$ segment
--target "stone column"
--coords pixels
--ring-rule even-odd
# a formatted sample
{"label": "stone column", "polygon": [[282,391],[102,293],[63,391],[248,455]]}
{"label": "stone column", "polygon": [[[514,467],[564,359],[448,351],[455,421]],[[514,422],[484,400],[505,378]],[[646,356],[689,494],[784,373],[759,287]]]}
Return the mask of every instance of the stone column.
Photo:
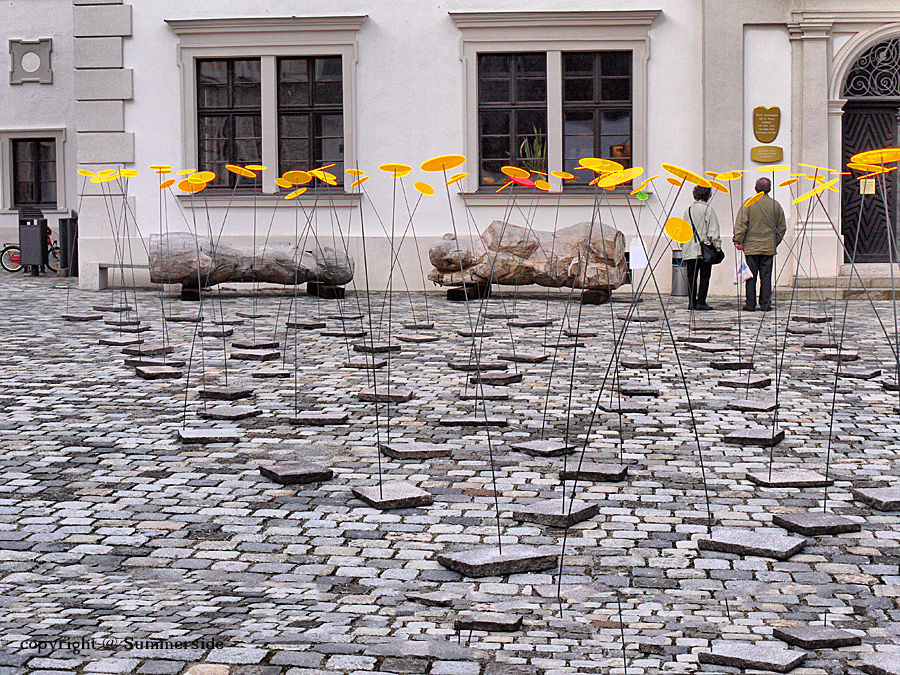
{"label": "stone column", "polygon": [[[76,129],[76,166],[89,169],[118,168],[134,162],[134,135],[124,130],[124,103],[133,98],[133,71],[123,66],[123,40],[132,35],[132,7],[121,0],[73,0],[74,86]],[[112,219],[121,227],[122,198],[104,200],[99,185],[86,182],[79,176],[79,194],[81,203],[79,230],[80,285],[91,288],[95,282],[96,262],[113,262],[113,246],[109,207],[115,203],[116,209]],[[117,182],[101,184],[107,194],[117,190]],[[144,250],[139,243],[133,250]]]}

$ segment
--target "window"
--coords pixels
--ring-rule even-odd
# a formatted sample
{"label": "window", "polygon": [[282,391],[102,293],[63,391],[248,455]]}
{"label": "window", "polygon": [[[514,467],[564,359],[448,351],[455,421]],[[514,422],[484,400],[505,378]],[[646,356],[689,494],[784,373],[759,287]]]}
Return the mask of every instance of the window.
{"label": "window", "polygon": [[[278,16],[199,19],[173,19],[166,22],[178,39],[177,53],[180,65],[182,113],[182,165],[214,170],[219,179],[212,185],[224,188],[236,185],[274,195],[280,191],[274,180],[285,170],[311,168],[335,162],[334,174],[343,177],[343,167],[356,165],[355,75],[358,31],[366,20],[366,15]],[[259,173],[258,183],[236,177],[224,170],[225,163],[259,163],[270,169]],[[213,205],[249,207],[257,200],[223,194],[210,196]],[[328,201],[329,205],[350,206],[358,203],[359,195],[341,192]],[[315,203],[314,194],[302,199]]]}
{"label": "window", "polygon": [[54,138],[20,138],[11,140],[12,170],[13,187],[12,192],[12,207],[26,206],[57,207],[57,185],[56,142]]}
{"label": "window", "polygon": [[[591,156],[613,159],[626,166],[647,166],[647,62],[650,55],[651,27],[660,10],[625,10],[585,11],[525,11],[449,12],[460,33],[465,77],[462,104],[464,108],[465,156],[477,159],[477,168],[461,185],[468,205],[493,205],[506,194],[496,194],[499,167],[507,163],[550,172],[567,169],[579,178],[567,184],[562,204],[587,204],[594,196],[576,188],[594,177],[586,171],[571,171],[580,157]],[[551,192],[563,191],[563,181],[550,176]],[[534,194],[539,201],[544,193]]]}
{"label": "window", "polygon": [[631,166],[631,136],[632,96],[631,79],[632,55],[630,51],[607,51],[603,52],[568,52],[562,54],[563,94],[562,98],[563,116],[563,169],[577,176],[577,180],[568,185],[585,184],[594,178],[593,173],[575,170],[581,157],[599,157],[615,160],[627,168]]}
{"label": "window", "polygon": [[[216,172],[216,177],[210,187],[235,187],[238,177],[225,169],[225,164],[258,164],[262,162],[261,95],[261,72],[259,59],[211,59],[197,61],[198,161],[199,169]],[[244,185],[251,188],[251,183],[245,180]]]}
{"label": "window", "polygon": [[499,171],[503,165],[511,164],[546,173],[547,161],[547,110],[546,55],[542,53],[494,53],[478,55],[480,161],[481,185],[501,185],[507,178]]}
{"label": "window", "polygon": [[307,58],[281,58],[278,62],[278,133],[279,173],[294,169],[305,169],[337,164],[330,172],[335,174],[339,183],[343,180],[344,141],[343,124],[342,66],[340,57],[311,57]]}

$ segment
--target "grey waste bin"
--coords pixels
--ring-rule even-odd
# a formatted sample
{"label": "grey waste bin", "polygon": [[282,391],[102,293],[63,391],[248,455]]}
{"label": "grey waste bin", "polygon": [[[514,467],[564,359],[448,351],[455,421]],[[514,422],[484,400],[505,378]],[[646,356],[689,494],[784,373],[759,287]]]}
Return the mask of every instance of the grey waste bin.
{"label": "grey waste bin", "polygon": [[47,221],[40,210],[25,207],[19,209],[18,225],[19,245],[22,265],[34,275],[44,266],[48,264],[48,252],[47,243],[49,232]]}
{"label": "grey waste bin", "polygon": [[680,249],[672,251],[672,275],[671,296],[687,297],[689,294],[689,281],[687,271],[683,257],[683,253]]}
{"label": "grey waste bin", "polygon": [[78,236],[77,232],[78,224],[78,213],[72,210],[72,216],[68,218],[60,218],[59,225],[60,267],[59,274],[62,276],[78,277]]}

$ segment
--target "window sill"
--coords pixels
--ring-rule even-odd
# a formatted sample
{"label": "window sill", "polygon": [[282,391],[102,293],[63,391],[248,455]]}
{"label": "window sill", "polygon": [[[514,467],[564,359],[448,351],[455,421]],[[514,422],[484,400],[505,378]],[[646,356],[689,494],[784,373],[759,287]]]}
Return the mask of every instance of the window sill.
{"label": "window sill", "polygon": [[[598,199],[601,205],[614,206],[625,206],[642,207],[647,203],[623,193],[612,194],[602,191],[599,195],[594,191],[581,191],[547,192],[535,191],[524,194],[520,193],[516,194],[516,201],[520,203],[536,203],[541,206],[590,207],[594,206]],[[476,192],[459,193],[467,206],[500,206],[510,203],[511,197],[505,191],[501,193],[480,191]]]}
{"label": "window sill", "polygon": [[279,206],[290,206],[298,203],[304,207],[336,207],[340,208],[355,207],[360,203],[360,193],[349,193],[341,191],[316,192],[310,191],[292,200],[286,200],[283,195],[266,194],[224,193],[215,192],[177,195],[178,202],[185,208],[206,208],[207,206],[215,208],[269,208]]}
{"label": "window sill", "polygon": [[[41,209],[42,213],[45,215],[58,215],[69,214],[68,209],[56,207],[50,208],[36,207]],[[18,215],[18,207],[8,207],[2,210],[2,215]]]}

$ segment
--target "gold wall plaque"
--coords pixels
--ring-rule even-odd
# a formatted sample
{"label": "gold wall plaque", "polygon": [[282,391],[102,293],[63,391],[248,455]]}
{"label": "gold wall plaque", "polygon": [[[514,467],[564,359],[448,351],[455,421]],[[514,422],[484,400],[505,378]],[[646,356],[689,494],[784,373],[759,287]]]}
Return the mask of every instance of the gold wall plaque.
{"label": "gold wall plaque", "polygon": [[783,148],[779,146],[758,146],[751,149],[751,159],[756,162],[763,163],[773,163],[782,161],[783,157]]}
{"label": "gold wall plaque", "polygon": [[781,111],[779,107],[773,107],[767,108],[760,106],[753,108],[753,131],[756,138],[760,143],[770,143],[774,141],[778,134],[780,127],[780,123]]}
{"label": "gold wall plaque", "polygon": [[860,195],[875,195],[875,178],[868,178],[866,179],[862,179],[859,181],[860,185]]}

